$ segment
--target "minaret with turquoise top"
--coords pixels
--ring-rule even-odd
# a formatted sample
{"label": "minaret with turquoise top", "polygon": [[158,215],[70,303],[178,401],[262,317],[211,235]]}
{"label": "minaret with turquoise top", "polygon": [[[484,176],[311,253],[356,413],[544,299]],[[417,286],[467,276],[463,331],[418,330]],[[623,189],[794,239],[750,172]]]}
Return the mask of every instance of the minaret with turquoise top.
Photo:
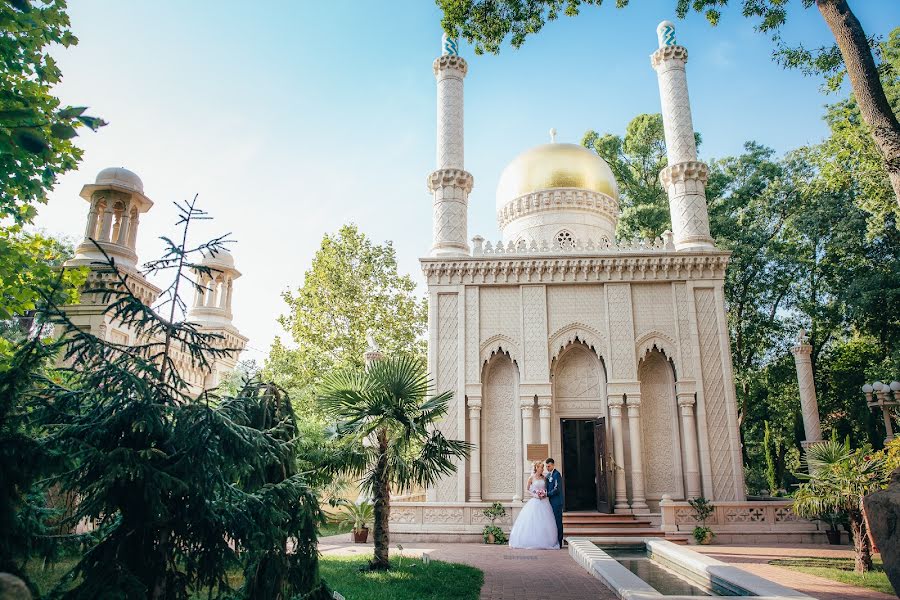
{"label": "minaret with turquoise top", "polygon": [[651,64],[657,73],[660,92],[668,165],[660,174],[660,179],[668,194],[673,233],[676,250],[711,249],[715,247],[710,232],[705,187],[708,176],[708,166],[698,160],[685,69],[688,57],[686,47],[677,44],[674,24],[668,21],[662,21],[657,28],[659,48],[651,55]]}
{"label": "minaret with turquoise top", "polygon": [[467,63],[458,53],[457,41],[444,34],[442,41],[442,55],[433,62],[433,69],[437,83],[437,123],[436,168],[427,178],[428,189],[433,195],[433,242],[430,255],[437,256],[469,255],[467,239],[467,210],[468,198],[473,186],[473,176],[464,169],[464,79],[467,73]]}

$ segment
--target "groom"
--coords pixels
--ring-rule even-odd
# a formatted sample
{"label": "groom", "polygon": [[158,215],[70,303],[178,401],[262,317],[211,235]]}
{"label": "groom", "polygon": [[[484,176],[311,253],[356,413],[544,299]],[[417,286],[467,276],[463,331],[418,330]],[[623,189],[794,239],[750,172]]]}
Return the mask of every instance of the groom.
{"label": "groom", "polygon": [[558,540],[561,549],[563,545],[563,495],[562,478],[560,472],[556,470],[554,458],[547,458],[545,462],[547,474],[546,477],[547,495],[553,511],[557,526]]}

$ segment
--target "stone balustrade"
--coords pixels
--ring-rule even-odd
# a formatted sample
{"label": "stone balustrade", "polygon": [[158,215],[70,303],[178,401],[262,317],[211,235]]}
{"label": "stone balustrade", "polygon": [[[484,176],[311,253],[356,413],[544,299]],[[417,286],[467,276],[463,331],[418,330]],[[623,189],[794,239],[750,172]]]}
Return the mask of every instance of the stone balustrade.
{"label": "stone balustrade", "polygon": [[[743,501],[713,502],[714,512],[706,522],[706,526],[712,529],[716,535],[715,542],[720,543],[826,543],[823,524],[804,519],[794,514],[791,500],[768,500],[766,501]],[[694,517],[694,511],[687,501],[664,500],[660,502],[661,526],[666,533],[690,533],[699,523]]]}
{"label": "stone balustrade", "polygon": [[[483,527],[491,521],[483,514],[483,510],[492,506],[492,502],[442,503],[426,502],[391,502],[389,521],[392,540],[403,541],[458,542],[481,542]],[[508,533],[515,519],[522,508],[522,503],[502,502],[507,511],[506,516],[495,520],[495,524]]]}
{"label": "stone balustrade", "polygon": [[550,241],[546,240],[527,242],[523,240],[516,242],[510,241],[505,244],[500,240],[493,244],[480,236],[473,237],[472,256],[528,255],[569,254],[592,254],[601,255],[613,253],[636,253],[673,252],[675,248],[671,232],[666,231],[662,236],[654,239],[610,240],[604,238],[598,241],[573,238],[563,243],[557,240]]}

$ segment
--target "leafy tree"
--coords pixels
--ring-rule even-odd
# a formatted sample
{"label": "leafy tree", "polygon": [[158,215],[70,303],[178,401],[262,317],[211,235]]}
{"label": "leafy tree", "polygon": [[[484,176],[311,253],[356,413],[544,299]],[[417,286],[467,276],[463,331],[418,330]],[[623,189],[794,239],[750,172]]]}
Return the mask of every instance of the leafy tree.
{"label": "leafy tree", "polygon": [[[660,114],[640,114],[629,122],[624,137],[608,133],[601,135],[593,130],[586,132],[582,140],[582,145],[593,150],[609,164],[619,185],[620,213],[617,228],[617,237],[629,239],[636,237],[652,239],[662,235],[665,230],[671,229],[668,197],[659,180],[659,173],[667,164],[662,118]],[[696,135],[698,144],[701,136]]]}
{"label": "leafy tree", "polygon": [[46,51],[54,43],[68,48],[78,41],[69,29],[69,21],[64,0],[14,0],[0,4],[0,137],[0,219],[10,217],[19,222],[29,222],[36,213],[35,203],[46,203],[47,195],[59,175],[75,168],[81,157],[81,151],[72,142],[80,127],[95,129],[105,124],[100,118],[86,116],[84,107],[61,106],[59,100],[51,94],[52,87],[61,80],[62,75],[55,61]]}
{"label": "leafy tree", "polygon": [[446,439],[435,425],[446,415],[452,390],[430,397],[431,383],[421,362],[407,355],[377,361],[365,368],[352,368],[329,373],[322,382],[320,401],[328,414],[337,420],[334,433],[341,441],[341,461],[333,464],[332,469],[360,477],[363,490],[372,495],[374,507],[374,558],[370,565],[373,570],[388,569],[390,498],[391,489],[401,493],[413,487],[430,485],[457,470],[454,460],[468,455],[470,445],[463,441]]}
{"label": "leafy tree", "polygon": [[793,509],[801,517],[816,518],[829,513],[842,513],[848,518],[853,536],[855,559],[855,572],[860,573],[872,570],[871,546],[866,522],[863,517],[862,502],[865,496],[886,486],[889,475],[885,468],[883,455],[871,454],[868,446],[852,451],[848,440],[842,443],[831,440],[809,446],[805,456],[810,475],[797,474],[807,480],[800,485],[794,496]]}
{"label": "leafy tree", "polygon": [[[822,73],[831,77],[833,86],[845,72],[850,81],[862,120],[867,126],[892,185],[896,202],[900,205],[900,124],[887,99],[871,49],[874,40],[868,38],[846,0],[800,0],[800,5],[806,8],[816,6],[835,38],[835,44],[830,47],[813,50],[785,45],[780,33],[787,17],[786,0],[734,0],[734,4],[740,4],[743,15],[758,21],[756,30],[771,35],[776,45],[775,58],[786,67],[798,67],[809,73]],[[475,53],[491,52],[498,53],[503,42],[508,36],[513,47],[520,48],[528,35],[538,33],[546,22],[557,19],[560,15],[576,16],[581,6],[600,6],[603,0],[435,0],[444,13],[442,24],[444,30],[453,37],[461,36],[475,45]],[[675,14],[682,19],[691,11],[702,12],[713,26],[722,18],[720,9],[728,4],[728,0],[675,0]],[[616,6],[621,8],[629,5],[629,0],[616,0]]]}
{"label": "leafy tree", "polygon": [[[210,598],[231,594],[226,571],[239,564],[237,549],[266,569],[284,589],[308,584],[304,593],[318,587],[308,522],[317,518],[317,506],[300,474],[284,471],[291,464],[292,430],[290,417],[279,406],[272,418],[259,418],[259,413],[273,407],[250,387],[248,396],[220,397],[207,390],[196,397],[178,369],[179,363],[207,370],[214,359],[234,350],[223,346],[220,335],[203,332],[181,319],[183,287],[197,285],[188,273],[209,273],[210,269],[194,261],[194,255],[218,251],[224,242],[221,238],[193,247],[187,244],[190,223],[206,215],[194,206],[196,201],[180,204],[179,243],[163,238],[169,247],[164,257],[148,264],[149,271],[174,273],[164,304],[153,310],[132,294],[127,277],[109,260],[104,278],[91,279],[84,293],[99,298],[110,317],[138,332],[139,343],[127,346],[103,340],[77,328],[55,304],[48,301],[43,310],[63,334],[55,343],[27,347],[43,349],[48,359],[59,350],[64,368],[32,379],[14,400],[20,406],[36,406],[47,433],[41,443],[69,459],[72,464],[53,479],[80,498],[71,522],[87,519],[98,524],[97,541],[81,558],[60,590],[64,598],[115,598],[182,599],[202,588]],[[285,540],[291,534],[298,539],[297,557],[279,560],[278,547],[259,548],[262,541]],[[284,575],[284,562],[303,571]]]}
{"label": "leafy tree", "polygon": [[282,295],[290,310],[278,320],[292,338],[295,347],[289,347],[276,337],[266,362],[264,374],[291,393],[302,417],[320,414],[314,405],[316,389],[324,374],[340,368],[362,367],[369,334],[386,354],[409,353],[423,357],[427,311],[426,302],[415,294],[416,284],[410,276],[398,274],[395,250],[390,242],[380,245],[374,243],[354,225],[345,225],[334,234],[326,234],[301,285],[295,293],[287,291]]}

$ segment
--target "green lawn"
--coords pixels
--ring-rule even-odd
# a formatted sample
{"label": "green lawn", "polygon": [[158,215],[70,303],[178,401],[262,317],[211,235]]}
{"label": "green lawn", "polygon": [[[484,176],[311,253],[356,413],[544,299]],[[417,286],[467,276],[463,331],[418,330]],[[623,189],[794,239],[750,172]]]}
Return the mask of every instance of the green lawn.
{"label": "green lawn", "polygon": [[350,524],[340,524],[328,521],[326,524],[319,527],[318,534],[318,538],[344,533],[350,534],[349,533],[352,527]]}
{"label": "green lawn", "polygon": [[[425,566],[420,559],[404,557],[401,564],[396,550],[391,552],[391,562],[394,568],[387,572],[362,572],[358,570],[372,558],[358,556],[348,557],[324,556],[320,558],[320,569],[323,577],[333,589],[341,593],[348,600],[477,600],[483,583],[483,573],[478,569],[464,565],[434,561]],[[42,569],[40,563],[34,563],[28,571],[42,593],[48,592],[75,563],[75,559],[68,559]],[[236,587],[242,582],[239,572],[229,577],[230,583]]]}
{"label": "green lawn", "polygon": [[880,559],[876,557],[873,571],[861,574],[854,573],[854,559],[828,558],[811,558],[781,559],[770,561],[770,564],[844,583],[867,588],[889,594],[895,595],[894,590],[885,573]]}

